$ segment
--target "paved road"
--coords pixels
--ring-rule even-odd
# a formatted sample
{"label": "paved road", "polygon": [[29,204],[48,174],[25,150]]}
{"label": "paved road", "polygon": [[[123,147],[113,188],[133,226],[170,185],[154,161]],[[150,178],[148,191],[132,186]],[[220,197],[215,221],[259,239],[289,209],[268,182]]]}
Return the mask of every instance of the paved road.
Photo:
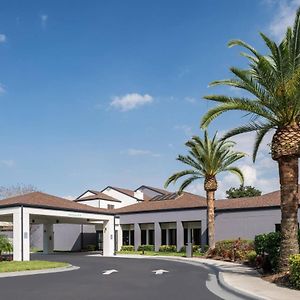
{"label": "paved road", "polygon": [[[0,299],[11,300],[78,300],[99,300],[122,299],[135,300],[141,299],[188,300],[199,299],[210,300],[221,299],[209,291],[206,286],[209,275],[206,269],[177,262],[149,259],[108,258],[98,257],[90,257],[79,254],[61,254],[57,255],[45,256],[34,255],[32,259],[44,259],[58,261],[65,261],[80,267],[79,270],[67,272],[39,275],[25,276],[10,278],[4,278],[0,279]],[[151,271],[161,269],[170,271],[161,275],[156,275]],[[115,269],[119,272],[109,275],[103,275],[102,271]]]}

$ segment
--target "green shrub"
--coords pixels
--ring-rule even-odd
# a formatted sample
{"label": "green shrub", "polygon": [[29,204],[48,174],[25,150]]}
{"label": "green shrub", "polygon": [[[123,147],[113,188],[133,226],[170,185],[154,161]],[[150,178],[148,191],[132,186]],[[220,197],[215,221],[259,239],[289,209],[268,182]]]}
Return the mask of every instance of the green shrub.
{"label": "green shrub", "polygon": [[121,247],[121,251],[134,251],[134,246],[130,245],[124,245]]}
{"label": "green shrub", "polygon": [[294,288],[300,289],[300,254],[296,254],[298,255],[293,255],[289,258],[290,272],[290,281]]}
{"label": "green shrub", "polygon": [[7,237],[3,235],[0,235],[0,254],[1,256],[2,252],[11,252],[13,251],[13,247],[11,243]]}
{"label": "green shrub", "polygon": [[[193,245],[193,253],[200,252],[201,252],[201,246],[197,245]],[[186,246],[183,246],[180,250],[179,252],[185,253],[186,251]]]}
{"label": "green shrub", "polygon": [[88,244],[86,247],[86,250],[89,251],[95,251],[96,249],[96,245],[92,244]]}
{"label": "green shrub", "polygon": [[159,252],[177,252],[177,249],[175,245],[162,245],[161,247],[160,245]]}
{"label": "green shrub", "polygon": [[254,244],[256,253],[262,257],[261,263],[264,270],[267,271],[276,271],[278,267],[279,256],[280,250],[280,244],[281,236],[280,232],[270,232],[272,233],[257,235],[255,238]]}
{"label": "green shrub", "polygon": [[250,250],[250,251],[246,253],[246,258],[250,265],[255,266],[256,264],[256,262],[257,254],[255,250]]}
{"label": "green shrub", "polygon": [[214,249],[209,249],[207,253],[209,257],[216,257],[214,256],[220,257],[226,260],[228,260],[243,261],[247,259],[246,254],[250,251],[254,249],[253,241],[238,239],[236,240],[225,240],[216,242],[216,245]]}
{"label": "green shrub", "polygon": [[154,251],[154,245],[141,245],[138,247],[138,251]]}

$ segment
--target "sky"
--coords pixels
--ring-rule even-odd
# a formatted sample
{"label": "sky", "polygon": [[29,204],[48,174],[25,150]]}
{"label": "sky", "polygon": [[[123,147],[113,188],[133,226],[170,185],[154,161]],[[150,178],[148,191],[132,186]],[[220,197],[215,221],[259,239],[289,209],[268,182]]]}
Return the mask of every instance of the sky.
{"label": "sky", "polygon": [[[44,192],[69,198],[75,197],[88,189],[100,190],[109,185],[134,189],[143,184],[162,188],[167,177],[184,167],[176,160],[177,154],[186,154],[185,142],[193,135],[202,135],[199,125],[202,115],[215,104],[203,100],[204,95],[220,92],[237,95],[238,91],[225,88],[208,88],[210,81],[230,77],[229,66],[244,67],[246,61],[239,56],[240,48],[227,48],[227,41],[238,38],[246,41],[264,53],[265,49],[259,34],[260,30],[278,42],[288,25],[292,24],[300,0],[248,0],[240,1],[154,0],[66,1],[62,0],[42,1],[23,1],[5,0],[1,2],[0,19],[0,185],[31,184]],[[270,134],[264,141],[256,163],[252,163],[251,156],[253,135],[244,135],[236,138],[236,150],[244,151],[250,155],[236,164],[244,171],[246,184],[254,185],[265,193],[278,189],[278,170],[269,153]],[[221,134],[234,127],[248,121],[246,117],[237,113],[228,113],[214,121],[208,129],[211,135],[217,130]],[[240,184],[232,175],[224,174],[218,177],[219,185],[217,197],[224,197],[226,189]],[[199,181],[190,187],[189,191],[203,195],[203,182]],[[170,190],[176,190],[177,186],[170,186]]]}

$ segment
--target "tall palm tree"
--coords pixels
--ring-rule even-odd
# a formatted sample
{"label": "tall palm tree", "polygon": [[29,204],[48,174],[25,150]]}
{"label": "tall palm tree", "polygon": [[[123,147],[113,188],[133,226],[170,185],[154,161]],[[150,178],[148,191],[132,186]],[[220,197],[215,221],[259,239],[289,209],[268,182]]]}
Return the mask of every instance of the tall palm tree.
{"label": "tall palm tree", "polygon": [[240,40],[229,41],[229,47],[237,45],[246,49],[248,53],[241,53],[249,62],[249,66],[246,70],[233,67],[230,69],[234,76],[230,79],[212,82],[210,86],[222,85],[234,87],[246,91],[246,97],[232,97],[224,95],[208,95],[205,99],[219,102],[219,105],[209,110],[203,117],[201,125],[204,128],[215,118],[225,112],[235,110],[246,112],[251,117],[248,123],[231,130],[223,138],[228,138],[238,134],[256,131],[256,138],[253,153],[253,162],[255,160],[259,147],[263,139],[268,132],[275,129],[271,145],[272,159],[278,162],[281,194],[281,231],[282,237],[281,241],[279,271],[288,271],[288,257],[292,254],[299,253],[299,248],[297,236],[298,226],[297,214],[298,210],[298,159],[300,155],[300,38],[300,9],[298,9],[293,28],[289,27],[283,40],[278,44],[263,34],[260,34],[268,49],[268,55],[262,55],[250,45]]}
{"label": "tall palm tree", "polygon": [[235,143],[231,141],[225,140],[220,141],[217,137],[217,132],[212,139],[209,138],[206,130],[204,133],[204,140],[197,136],[192,137],[186,144],[189,149],[189,154],[185,156],[180,154],[176,159],[191,168],[189,169],[175,173],[166,180],[165,187],[166,187],[172,182],[175,184],[179,178],[189,176],[182,183],[179,188],[179,192],[181,192],[197,179],[204,179],[204,190],[206,191],[207,205],[207,217],[208,239],[208,244],[211,249],[215,248],[215,236],[214,213],[214,208],[215,192],[218,187],[216,176],[222,172],[230,172],[238,176],[242,183],[244,182],[243,174],[239,168],[232,166],[232,164],[244,156],[245,154],[241,152],[237,152],[232,149]]}

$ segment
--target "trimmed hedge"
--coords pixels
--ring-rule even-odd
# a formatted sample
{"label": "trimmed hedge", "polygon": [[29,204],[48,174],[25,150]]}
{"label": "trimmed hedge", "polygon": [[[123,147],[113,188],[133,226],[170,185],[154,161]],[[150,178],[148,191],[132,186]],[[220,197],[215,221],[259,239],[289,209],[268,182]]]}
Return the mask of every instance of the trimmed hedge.
{"label": "trimmed hedge", "polygon": [[300,289],[300,254],[296,254],[298,255],[293,255],[289,258],[290,272],[290,281],[294,288]]}
{"label": "trimmed hedge", "polygon": [[243,261],[247,260],[247,255],[249,252],[254,250],[254,246],[253,241],[247,240],[238,239],[236,240],[225,240],[216,242],[216,245],[214,249],[212,249],[208,250],[207,256],[210,257],[220,257],[226,260]]}
{"label": "trimmed hedge", "polygon": [[161,247],[160,245],[159,252],[177,252],[177,249],[175,245],[162,245]]}
{"label": "trimmed hedge", "polygon": [[[201,246],[197,245],[193,245],[193,253],[197,252],[201,252]],[[179,252],[185,253],[186,251],[186,246],[183,246],[180,250]]]}
{"label": "trimmed hedge", "polygon": [[124,245],[121,247],[121,251],[134,251],[134,246],[132,245]]}
{"label": "trimmed hedge", "polygon": [[[259,256],[258,260],[261,266],[264,270],[266,272],[270,271],[275,272],[277,271],[278,267],[280,252],[280,246],[281,236],[280,232],[272,232],[270,233],[258,235],[256,236],[254,242],[255,250]],[[300,229],[298,233],[298,239],[300,244]]]}
{"label": "trimmed hedge", "polygon": [[154,249],[154,245],[141,245],[138,247],[138,251],[154,251],[155,247]]}

